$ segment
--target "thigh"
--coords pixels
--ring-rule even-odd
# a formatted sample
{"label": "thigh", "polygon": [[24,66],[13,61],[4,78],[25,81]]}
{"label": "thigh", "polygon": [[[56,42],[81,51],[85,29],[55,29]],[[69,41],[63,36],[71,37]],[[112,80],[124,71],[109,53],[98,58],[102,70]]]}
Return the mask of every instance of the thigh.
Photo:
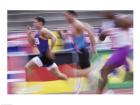
{"label": "thigh", "polygon": [[30,60],[30,62],[29,60],[25,66],[26,68],[31,69],[38,67],[40,67],[35,63],[34,58]]}
{"label": "thigh", "polygon": [[112,55],[107,61],[105,65],[108,66],[112,66],[110,67],[115,68],[119,67],[124,64],[126,58],[124,54],[120,51],[117,51],[112,54]]}
{"label": "thigh", "polygon": [[50,56],[44,55],[40,55],[39,58],[41,61],[43,65],[41,66],[47,67],[53,64],[54,62],[54,61]]}

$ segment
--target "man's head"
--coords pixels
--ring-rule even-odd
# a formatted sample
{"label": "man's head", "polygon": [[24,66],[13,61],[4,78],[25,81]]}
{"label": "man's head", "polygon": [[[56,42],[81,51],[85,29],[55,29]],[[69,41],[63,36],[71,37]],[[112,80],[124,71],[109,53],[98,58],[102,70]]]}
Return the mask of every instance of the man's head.
{"label": "man's head", "polygon": [[125,29],[132,27],[133,27],[133,20],[132,16],[128,15],[118,15],[117,17],[116,15],[115,21],[116,27],[127,28]]}
{"label": "man's head", "polygon": [[45,19],[41,16],[37,16],[39,17],[35,17],[33,21],[33,23],[34,27],[38,29],[45,25]]}
{"label": "man's head", "polygon": [[113,11],[104,11],[104,14],[103,14],[105,18],[110,19],[114,19],[114,18],[115,15]]}
{"label": "man's head", "polygon": [[64,15],[69,22],[71,22],[77,17],[77,13],[76,12],[72,10],[69,10],[65,12]]}

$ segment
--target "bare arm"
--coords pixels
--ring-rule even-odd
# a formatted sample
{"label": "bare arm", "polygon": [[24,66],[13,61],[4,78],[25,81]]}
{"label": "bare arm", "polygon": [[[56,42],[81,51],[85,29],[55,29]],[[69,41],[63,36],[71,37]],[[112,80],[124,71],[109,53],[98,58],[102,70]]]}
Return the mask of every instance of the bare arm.
{"label": "bare arm", "polygon": [[60,30],[59,33],[60,37],[64,40],[65,38],[66,32],[65,34],[64,30]]}
{"label": "bare arm", "polygon": [[102,41],[104,41],[107,36],[109,36],[112,29],[111,28],[109,29],[103,30],[99,35],[99,39]]}
{"label": "bare arm", "polygon": [[34,46],[32,45],[35,45],[34,38],[34,33],[32,32],[32,28],[29,26],[27,26],[26,29],[26,33],[28,36],[28,43],[29,41],[30,45]]}
{"label": "bare arm", "polygon": [[99,39],[100,41],[104,41],[107,35],[107,32],[105,31],[101,32],[99,35]]}
{"label": "bare arm", "polygon": [[81,25],[81,28],[88,33],[88,37],[90,38],[91,46],[92,44],[92,49],[94,53],[98,53],[96,51],[96,47],[95,38],[94,31],[93,33],[90,26],[85,26]]}

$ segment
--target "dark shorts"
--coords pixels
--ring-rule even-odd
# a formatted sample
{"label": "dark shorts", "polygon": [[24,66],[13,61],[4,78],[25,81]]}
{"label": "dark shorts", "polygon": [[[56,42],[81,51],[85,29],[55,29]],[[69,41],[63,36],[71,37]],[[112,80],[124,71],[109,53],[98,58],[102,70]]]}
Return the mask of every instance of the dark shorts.
{"label": "dark shorts", "polygon": [[44,53],[40,55],[39,56],[39,57],[41,61],[42,62],[44,67],[47,67],[53,64],[54,62],[54,60],[48,56],[46,56],[48,55]]}
{"label": "dark shorts", "polygon": [[90,67],[89,53],[88,50],[89,49],[84,48],[80,49],[80,51],[78,53],[78,65],[79,65],[81,69],[85,69],[89,67]]}

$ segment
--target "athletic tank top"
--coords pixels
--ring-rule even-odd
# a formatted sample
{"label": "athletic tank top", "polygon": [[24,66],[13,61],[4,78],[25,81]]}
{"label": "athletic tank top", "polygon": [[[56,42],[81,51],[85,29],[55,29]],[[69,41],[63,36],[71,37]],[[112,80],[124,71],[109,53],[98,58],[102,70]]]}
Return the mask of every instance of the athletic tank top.
{"label": "athletic tank top", "polygon": [[35,46],[36,44],[39,51],[41,55],[42,54],[46,53],[49,47],[48,40],[41,39],[39,36],[41,35],[39,34],[41,33],[37,32],[34,39],[35,41]]}
{"label": "athletic tank top", "polygon": [[129,30],[127,31],[123,30],[119,28],[113,28],[110,32],[110,38],[112,41],[112,48],[118,48],[126,46],[130,46],[131,45],[130,36],[130,31]]}
{"label": "athletic tank top", "polygon": [[81,49],[81,48],[85,48],[86,46],[86,42],[83,34],[76,36],[74,36],[74,42],[76,46],[76,48]]}

